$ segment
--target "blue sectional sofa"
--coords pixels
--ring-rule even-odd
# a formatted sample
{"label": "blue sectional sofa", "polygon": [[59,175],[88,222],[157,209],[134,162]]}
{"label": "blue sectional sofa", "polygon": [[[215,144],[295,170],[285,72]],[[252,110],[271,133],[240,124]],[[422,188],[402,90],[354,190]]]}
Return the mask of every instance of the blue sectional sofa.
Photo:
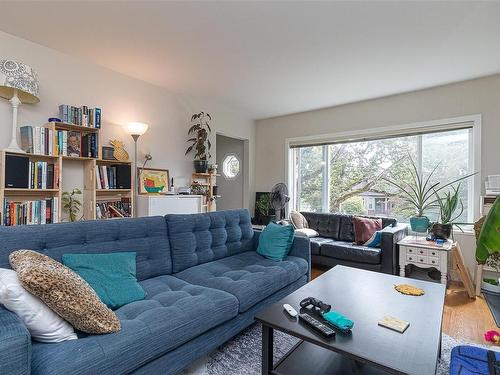
{"label": "blue sectional sofa", "polygon": [[146,299],[123,306],[115,311],[123,326],[120,332],[104,335],[87,335],[79,332],[79,340],[50,344],[32,341],[28,332],[16,315],[0,306],[0,374],[175,374],[197,359],[207,354],[252,323],[256,312],[289,294],[310,280],[310,244],[308,238],[296,237],[289,256],[281,262],[271,261],[255,253],[260,233],[252,229],[249,212],[245,210],[232,210],[202,214],[70,223],[36,226],[0,227],[0,268],[10,268],[8,258],[11,252],[20,249],[30,249],[41,252],[59,261],[64,253],[104,253],[134,250],[137,254],[137,277],[147,294]]}

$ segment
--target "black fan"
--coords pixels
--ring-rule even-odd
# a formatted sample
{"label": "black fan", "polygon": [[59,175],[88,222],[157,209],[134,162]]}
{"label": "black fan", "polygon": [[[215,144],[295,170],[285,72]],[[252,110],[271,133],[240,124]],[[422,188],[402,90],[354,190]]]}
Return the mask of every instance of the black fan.
{"label": "black fan", "polygon": [[271,206],[274,208],[276,216],[276,221],[283,220],[286,216],[286,207],[290,199],[288,195],[288,189],[285,183],[278,183],[272,187],[271,194]]}

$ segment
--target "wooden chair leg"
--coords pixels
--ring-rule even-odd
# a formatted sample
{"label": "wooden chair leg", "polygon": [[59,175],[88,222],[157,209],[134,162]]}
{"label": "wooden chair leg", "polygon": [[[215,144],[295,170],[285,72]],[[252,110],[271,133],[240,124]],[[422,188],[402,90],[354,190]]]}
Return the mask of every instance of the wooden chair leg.
{"label": "wooden chair leg", "polygon": [[466,289],[470,298],[475,299],[476,295],[473,283],[468,270],[465,264],[463,256],[458,242],[454,242],[452,249],[452,256],[453,262],[456,266],[459,272],[459,274]]}
{"label": "wooden chair leg", "polygon": [[476,296],[480,296],[481,292],[482,277],[483,271],[483,265],[481,264],[477,264],[475,270],[475,292]]}

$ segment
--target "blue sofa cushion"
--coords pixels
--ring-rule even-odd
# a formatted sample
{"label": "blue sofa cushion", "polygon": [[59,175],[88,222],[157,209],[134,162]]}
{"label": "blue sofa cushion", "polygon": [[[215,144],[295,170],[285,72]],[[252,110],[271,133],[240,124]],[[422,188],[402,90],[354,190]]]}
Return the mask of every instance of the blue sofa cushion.
{"label": "blue sofa cushion", "polygon": [[243,312],[262,300],[308,273],[308,264],[306,260],[292,256],[288,256],[282,261],[278,262],[267,259],[261,256],[254,251],[250,251],[196,266],[174,275],[190,283],[204,286],[225,291],[237,297],[239,302],[239,311]]}
{"label": "blue sofa cushion", "polygon": [[171,214],[166,216],[172,253],[173,271],[178,272],[193,266],[254,249],[253,234],[249,212],[244,209],[239,209],[201,214]]}
{"label": "blue sofa cushion", "polygon": [[105,335],[93,335],[57,344],[33,344],[32,374],[112,374],[127,373],[162,355],[218,325],[235,317],[238,313],[238,300],[233,296],[224,292],[189,284],[172,276],[164,275],[140,282],[147,295],[145,300],[133,302],[115,310],[122,324],[122,331]]}
{"label": "blue sofa cushion", "polygon": [[172,274],[172,267],[166,223],[163,216],[117,220],[79,222],[43,225],[8,227],[0,226],[0,268],[10,268],[8,255],[15,250],[28,249],[42,253],[60,262],[63,254],[68,253],[90,253],[88,254],[133,251],[137,253],[137,279],[142,280],[161,275]]}

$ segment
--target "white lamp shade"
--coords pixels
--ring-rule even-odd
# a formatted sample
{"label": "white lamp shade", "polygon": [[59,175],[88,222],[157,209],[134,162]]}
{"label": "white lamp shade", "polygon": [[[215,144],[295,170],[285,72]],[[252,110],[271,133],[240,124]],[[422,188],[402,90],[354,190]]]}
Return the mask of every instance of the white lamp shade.
{"label": "white lamp shade", "polygon": [[33,104],[39,102],[39,86],[38,77],[36,71],[29,66],[23,63],[5,59],[0,61],[0,96],[6,99],[10,99],[13,97],[16,90],[19,100],[23,103]]}
{"label": "white lamp shade", "polygon": [[129,122],[126,127],[126,131],[131,135],[142,135],[146,132],[148,128],[148,124],[143,123],[139,122]]}

